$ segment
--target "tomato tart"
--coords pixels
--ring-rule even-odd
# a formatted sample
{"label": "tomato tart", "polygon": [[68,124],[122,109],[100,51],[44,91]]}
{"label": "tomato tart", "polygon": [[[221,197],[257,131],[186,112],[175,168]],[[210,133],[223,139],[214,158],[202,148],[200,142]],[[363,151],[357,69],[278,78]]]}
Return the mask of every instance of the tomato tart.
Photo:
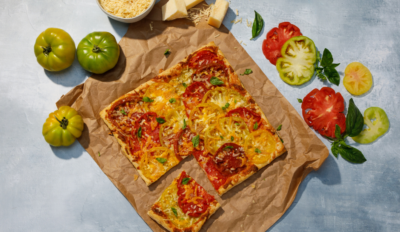
{"label": "tomato tart", "polygon": [[212,184],[220,195],[242,182],[260,169],[285,152],[285,148],[276,132],[254,100],[246,90],[234,70],[217,46],[212,41],[191,54],[174,66],[162,72],[152,79],[114,101],[99,113],[121,146],[124,154],[137,169],[140,175],[147,185],[155,182],[170,169],[187,157],[193,155],[207,175]]}
{"label": "tomato tart", "polygon": [[151,218],[168,230],[172,232],[196,232],[200,230],[205,221],[213,215],[220,206],[220,205],[213,196],[207,193],[202,186],[201,186],[183,170],[177,178],[175,178],[171,185],[167,187],[156,202],[152,206],[148,214]]}

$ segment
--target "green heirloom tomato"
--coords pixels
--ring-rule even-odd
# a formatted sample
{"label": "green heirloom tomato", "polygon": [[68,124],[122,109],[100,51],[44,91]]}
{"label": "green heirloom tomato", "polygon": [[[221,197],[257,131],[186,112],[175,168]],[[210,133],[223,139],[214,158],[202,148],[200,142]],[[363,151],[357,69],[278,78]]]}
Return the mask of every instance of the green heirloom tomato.
{"label": "green heirloom tomato", "polygon": [[354,137],[352,137],[354,141],[359,142],[357,143],[365,144],[370,143],[374,141],[379,137],[386,133],[389,128],[389,120],[384,110],[378,107],[371,107],[367,109],[366,109],[364,113],[364,123],[369,127],[360,132],[360,134]]}
{"label": "green heirloom tomato", "polygon": [[313,41],[307,37],[303,36],[298,36],[290,39],[286,41],[282,47],[281,52],[282,57],[277,60],[276,67],[282,80],[291,85],[301,85],[309,81],[312,77],[314,73],[314,64],[316,61],[316,48]]}
{"label": "green heirloom tomato", "polygon": [[38,62],[41,66],[47,70],[52,71],[60,71],[69,67],[73,63],[75,56],[75,44],[73,40],[69,34],[62,29],[54,28],[48,28],[43,32],[39,35],[34,46],[34,51]]}
{"label": "green heirloom tomato", "polygon": [[46,121],[43,125],[42,133],[45,139],[50,145],[55,146],[68,146],[72,144],[77,138],[81,136],[84,126],[82,118],[77,112],[76,110],[68,106],[63,106],[54,112],[49,114],[49,116]]}
{"label": "green heirloom tomato", "polygon": [[119,58],[120,52],[120,48],[114,36],[107,32],[94,32],[87,35],[79,44],[77,48],[77,52],[78,60],[82,67],[86,70],[96,74],[101,74],[113,68],[116,64]]}

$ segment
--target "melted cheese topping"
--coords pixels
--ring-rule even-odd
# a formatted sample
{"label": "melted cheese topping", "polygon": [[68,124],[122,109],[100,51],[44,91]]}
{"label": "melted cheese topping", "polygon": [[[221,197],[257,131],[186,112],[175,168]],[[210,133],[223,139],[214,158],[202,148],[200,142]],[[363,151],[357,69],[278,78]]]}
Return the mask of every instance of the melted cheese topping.
{"label": "melted cheese topping", "polygon": [[[149,86],[144,95],[144,97],[149,97],[154,102],[148,102],[144,104],[145,108],[149,111],[155,112],[159,115],[163,116],[164,115],[170,110],[178,107],[182,105],[182,102],[177,94],[175,89],[174,86],[167,83],[153,83],[153,84]],[[172,98],[173,98],[177,101],[175,103],[171,103],[168,101]]]}
{"label": "melted cheese topping", "polygon": [[199,104],[191,113],[190,117],[191,121],[191,127],[192,131],[198,134],[203,137],[204,136],[204,132],[208,129],[210,125],[215,124],[218,119],[219,118],[225,116],[225,115],[221,108],[216,105],[212,103],[202,103],[204,104]]}
{"label": "melted cheese topping", "polygon": [[[206,94],[203,99],[203,103],[213,103],[217,105],[222,108],[223,107],[225,108],[227,112],[236,108],[241,107],[245,107],[249,105],[249,104],[245,98],[238,92],[234,90],[225,88],[226,87],[219,87],[212,90],[209,90]],[[226,108],[228,102],[229,106]]]}
{"label": "melted cheese topping", "polygon": [[188,86],[193,83],[192,76],[192,75],[194,71],[191,69],[184,69],[179,76],[176,77],[171,79],[169,83],[170,84],[173,86],[174,86],[175,90],[178,95],[182,95],[185,92],[186,88],[184,85]]}
{"label": "melted cheese topping", "polygon": [[[253,132],[246,138],[245,147],[246,155],[249,157],[250,161],[256,164],[260,164],[264,163],[268,161],[272,158],[273,153],[276,149],[277,143],[274,136],[271,132],[264,130],[258,130]],[[255,152],[257,148],[259,152]]]}
{"label": "melted cheese topping", "polygon": [[[179,163],[179,161],[173,152],[167,148],[163,147],[156,147],[144,152],[140,162],[140,169],[145,177],[153,181],[157,180],[159,178],[164,174],[170,169]],[[162,163],[157,160],[157,158],[163,158],[167,160],[165,163]]]}

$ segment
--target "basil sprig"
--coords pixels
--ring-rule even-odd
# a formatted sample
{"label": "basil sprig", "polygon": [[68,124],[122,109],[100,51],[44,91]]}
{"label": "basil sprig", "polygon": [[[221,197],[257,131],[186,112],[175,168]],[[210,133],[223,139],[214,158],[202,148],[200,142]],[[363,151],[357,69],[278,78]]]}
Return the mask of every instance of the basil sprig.
{"label": "basil sprig", "polygon": [[225,83],[223,81],[216,77],[211,77],[210,82],[212,85],[222,85]]}
{"label": "basil sprig", "polygon": [[322,59],[320,57],[320,52],[317,53],[317,59],[321,65],[316,67],[316,75],[322,80],[327,80],[332,83],[338,86],[340,82],[340,76],[336,69],[335,68],[341,64],[334,64],[333,62],[333,58],[331,52],[327,49],[325,48],[323,52]]}
{"label": "basil sprig", "polygon": [[200,139],[199,135],[196,135],[196,136],[192,138],[193,147],[195,147],[199,146],[200,140]]}
{"label": "basil sprig", "polygon": [[239,75],[242,75],[240,76],[246,75],[248,75],[254,72],[250,69],[246,69],[244,73]]}
{"label": "basil sprig", "polygon": [[159,163],[163,164],[168,160],[166,158],[158,157],[156,159]]}
{"label": "basil sprig", "polygon": [[156,118],[156,121],[161,124],[162,124],[166,122],[165,119],[161,118]]}
{"label": "basil sprig", "polygon": [[365,163],[366,159],[361,151],[345,143],[345,138],[348,136],[352,137],[356,136],[361,133],[364,123],[363,117],[361,113],[354,103],[353,99],[350,99],[348,113],[346,119],[346,130],[343,136],[341,134],[341,129],[339,125],[336,125],[335,130],[335,134],[336,140],[333,140],[331,150],[334,156],[338,159],[339,154],[346,160],[353,163]]}
{"label": "basil sprig", "polygon": [[184,178],[183,179],[181,183],[183,185],[189,184],[188,183],[190,180],[190,178],[186,177]]}
{"label": "basil sprig", "polygon": [[264,22],[261,16],[255,11],[255,17],[252,27],[252,38],[249,40],[251,40],[258,36],[260,33],[264,25]]}

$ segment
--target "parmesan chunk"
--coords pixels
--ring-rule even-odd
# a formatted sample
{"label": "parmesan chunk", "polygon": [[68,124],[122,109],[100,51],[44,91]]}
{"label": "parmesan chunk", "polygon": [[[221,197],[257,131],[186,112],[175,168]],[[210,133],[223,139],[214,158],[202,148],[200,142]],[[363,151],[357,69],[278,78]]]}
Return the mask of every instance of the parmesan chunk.
{"label": "parmesan chunk", "polygon": [[183,18],[187,17],[188,14],[187,13],[185,2],[184,0],[169,0],[166,4],[162,6],[162,17],[163,21],[169,20],[173,20],[179,18]]}
{"label": "parmesan chunk", "polygon": [[223,0],[216,0],[215,6],[214,7],[209,18],[208,23],[208,24],[217,28],[221,28],[220,27],[229,7],[229,3],[227,1]]}
{"label": "parmesan chunk", "polygon": [[187,10],[193,7],[203,1],[204,0],[184,0],[186,7]]}

